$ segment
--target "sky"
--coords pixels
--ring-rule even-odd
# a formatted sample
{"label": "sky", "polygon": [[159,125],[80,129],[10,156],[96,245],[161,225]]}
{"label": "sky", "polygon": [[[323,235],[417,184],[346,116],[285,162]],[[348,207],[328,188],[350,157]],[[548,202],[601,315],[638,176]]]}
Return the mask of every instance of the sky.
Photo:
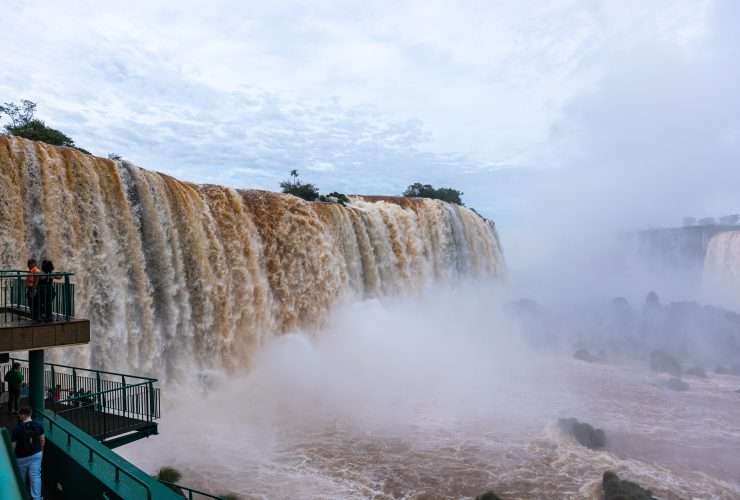
{"label": "sky", "polygon": [[30,99],[38,103],[38,116],[71,136],[77,144],[102,157],[113,152],[136,164],[193,182],[275,190],[292,168],[326,192],[400,194],[407,185],[417,181],[462,189],[465,203],[497,221],[504,230],[540,220],[550,224],[587,215],[589,219],[638,226],[678,224],[684,215],[717,216],[740,211],[735,193],[740,185],[740,34],[740,1],[613,1],[571,0],[456,2],[417,1],[397,2],[308,1],[254,2],[229,0],[162,2],[133,0],[129,2],[2,0],[4,16],[1,38],[0,102]]}

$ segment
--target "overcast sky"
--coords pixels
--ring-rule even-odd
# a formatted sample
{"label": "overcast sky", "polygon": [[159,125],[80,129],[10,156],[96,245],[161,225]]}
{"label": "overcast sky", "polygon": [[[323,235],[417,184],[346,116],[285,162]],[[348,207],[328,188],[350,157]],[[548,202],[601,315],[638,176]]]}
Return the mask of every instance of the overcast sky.
{"label": "overcast sky", "polygon": [[326,191],[396,195],[414,180],[460,188],[467,203],[506,225],[515,225],[550,203],[613,207],[622,199],[628,211],[644,213],[645,224],[678,222],[684,214],[713,215],[740,209],[737,192],[740,187],[740,37],[740,2],[642,0],[603,2],[589,0],[452,2],[320,1],[251,2],[228,0],[162,2],[130,0],[126,2],[3,0],[0,75],[0,102],[28,98],[39,103],[39,117],[70,135],[79,145],[101,156],[114,152],[139,165],[192,181],[276,190],[291,168]]}

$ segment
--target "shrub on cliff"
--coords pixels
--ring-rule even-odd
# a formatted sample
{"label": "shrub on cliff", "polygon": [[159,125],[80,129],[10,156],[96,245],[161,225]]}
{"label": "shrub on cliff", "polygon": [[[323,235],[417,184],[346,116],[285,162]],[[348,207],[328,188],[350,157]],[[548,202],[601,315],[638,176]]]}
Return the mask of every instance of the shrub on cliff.
{"label": "shrub on cliff", "polygon": [[319,189],[311,183],[301,183],[297,169],[290,172],[291,179],[281,182],[280,185],[283,193],[294,195],[307,201],[316,201],[319,197]]}
{"label": "shrub on cliff", "polygon": [[71,147],[86,153],[89,153],[84,149],[77,147],[72,139],[62,132],[48,126],[41,120],[34,117],[37,104],[29,100],[22,100],[19,105],[11,102],[7,102],[0,106],[0,118],[5,117],[11,122],[5,126],[6,132],[12,135],[53,145]]}
{"label": "shrub on cliff", "polygon": [[463,205],[461,198],[463,194],[462,192],[451,188],[434,188],[432,185],[419,183],[418,182],[411,185],[404,191],[403,196],[406,197],[417,197],[437,199],[451,203]]}

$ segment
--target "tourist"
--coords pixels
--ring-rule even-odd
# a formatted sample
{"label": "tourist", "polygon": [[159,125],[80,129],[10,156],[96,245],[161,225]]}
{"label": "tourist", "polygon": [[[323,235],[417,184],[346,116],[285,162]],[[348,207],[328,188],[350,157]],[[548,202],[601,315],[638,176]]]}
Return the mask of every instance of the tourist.
{"label": "tourist", "polygon": [[41,316],[41,320],[48,322],[53,320],[53,301],[56,295],[54,287],[54,281],[56,277],[52,276],[54,269],[53,263],[49,260],[44,260],[42,263],[41,270],[44,274],[39,278],[37,287],[38,289],[37,297],[40,302]]}
{"label": "tourist", "polygon": [[19,412],[19,423],[12,432],[12,441],[15,446],[15,454],[21,477],[29,488],[32,499],[41,499],[41,471],[43,450],[45,443],[45,438],[43,428],[40,423],[31,420],[31,410],[27,407],[22,407]]}
{"label": "tourist", "polygon": [[30,259],[27,261],[28,273],[25,280],[27,303],[32,318],[35,322],[39,320],[39,311],[38,288],[38,277],[34,275],[41,273],[41,268],[40,270],[35,259]]}
{"label": "tourist", "polygon": [[5,375],[4,380],[8,385],[9,398],[8,401],[8,414],[17,413],[19,409],[19,404],[22,385],[24,380],[24,376],[20,370],[20,365],[18,362],[14,362],[10,370]]}

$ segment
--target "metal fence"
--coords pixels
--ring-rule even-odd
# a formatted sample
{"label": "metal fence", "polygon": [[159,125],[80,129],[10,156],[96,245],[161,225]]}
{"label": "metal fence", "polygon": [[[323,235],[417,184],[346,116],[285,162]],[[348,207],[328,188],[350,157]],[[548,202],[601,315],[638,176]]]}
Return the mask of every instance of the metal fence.
{"label": "metal fence", "polygon": [[0,270],[0,318],[5,323],[22,320],[45,321],[70,320],[75,316],[74,284],[70,282],[73,273],[30,273],[26,271],[14,270]]}
{"label": "metal fence", "polygon": [[[155,386],[157,379],[100,370],[94,370],[45,362],[44,379],[46,407],[73,423],[89,434],[101,440],[131,430],[135,430],[160,418],[161,412],[160,389]],[[29,376],[28,361],[12,357],[8,364],[0,365],[0,369],[4,375],[10,368],[12,362],[18,362],[25,381]]]}

